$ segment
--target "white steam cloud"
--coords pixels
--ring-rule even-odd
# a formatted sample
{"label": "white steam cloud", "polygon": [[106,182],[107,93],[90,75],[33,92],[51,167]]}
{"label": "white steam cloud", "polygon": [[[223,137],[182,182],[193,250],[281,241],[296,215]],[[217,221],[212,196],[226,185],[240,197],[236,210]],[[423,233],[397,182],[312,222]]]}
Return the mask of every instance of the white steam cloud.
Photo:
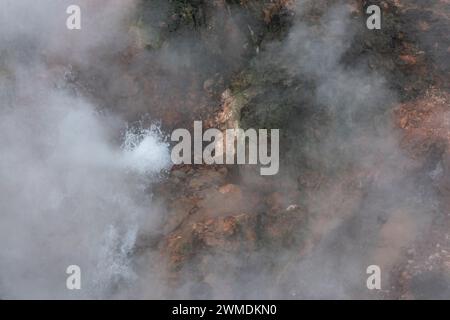
{"label": "white steam cloud", "polygon": [[[137,278],[130,258],[141,225],[152,226],[157,219],[157,210],[153,209],[149,186],[170,163],[168,147],[156,128],[126,131],[121,142],[117,135],[127,127],[121,119],[110,114],[98,112],[94,106],[77,94],[65,89],[65,77],[70,70],[69,64],[80,62],[88,64],[93,49],[98,54],[116,48],[127,41],[121,30],[121,22],[133,8],[133,1],[78,1],[88,14],[84,16],[83,27],[91,30],[72,36],[65,27],[67,1],[17,1],[1,0],[0,40],[0,164],[0,298],[109,298],[117,296],[123,288]],[[70,265],[80,265],[82,273],[82,290],[69,291],[66,287],[66,268]]]}

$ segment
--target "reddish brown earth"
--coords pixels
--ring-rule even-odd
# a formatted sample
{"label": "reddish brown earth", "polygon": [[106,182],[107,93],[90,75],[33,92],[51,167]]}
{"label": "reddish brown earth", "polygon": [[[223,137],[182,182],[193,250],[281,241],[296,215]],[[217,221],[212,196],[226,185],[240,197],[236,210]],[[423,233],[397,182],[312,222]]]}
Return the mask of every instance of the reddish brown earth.
{"label": "reddish brown earth", "polygon": [[[293,181],[255,176],[250,168],[237,169],[225,166],[173,166],[165,182],[158,186],[156,194],[168,212],[158,245],[171,285],[175,287],[183,286],[185,271],[190,269],[196,282],[214,283],[221,274],[216,271],[214,259],[229,261],[231,256],[250,257],[262,247],[292,251],[293,260],[297,260],[314,251],[317,244],[335,225],[337,220],[348,218],[365,196],[365,185],[377,179],[379,169],[376,164],[370,168],[355,168],[339,173],[338,179],[316,171],[304,172]],[[380,245],[376,255],[392,262],[392,287],[384,289],[381,296],[388,298],[420,298],[423,293],[416,290],[415,286],[421,287],[421,281],[438,281],[443,274],[450,275],[450,182],[447,177],[449,168],[450,112],[450,1],[388,0],[381,1],[387,33],[366,34],[368,38],[350,50],[350,55],[368,54],[370,68],[386,70],[389,85],[399,93],[399,102],[391,116],[400,137],[400,146],[412,161],[404,164],[413,168],[425,163],[432,152],[440,153],[442,171],[433,180],[439,195],[439,204],[444,214],[434,217],[429,229],[423,231],[419,239],[404,237],[397,241],[396,236],[413,232],[415,226],[400,212],[380,230]],[[165,128],[190,127],[193,120],[203,120],[205,127],[230,128],[240,116],[233,108],[235,98],[227,87],[233,76],[218,73],[211,77],[199,76],[194,69],[178,70],[179,86],[173,84],[172,77],[155,65],[146,69],[129,71],[127,82],[143,94],[143,101],[135,101],[136,115],[145,103],[153,104],[152,116],[161,119]],[[268,29],[286,12],[292,9],[293,1],[265,1],[258,4],[251,0],[239,2],[243,9],[257,11],[262,22]],[[354,16],[363,16],[363,6],[379,1],[354,0],[349,3],[348,9]],[[232,35],[238,31],[231,18],[225,16],[221,22],[228,31],[222,41],[233,41]],[[131,50],[121,58],[126,66],[140,60],[141,50]],[[225,1],[213,1],[205,7],[227,8]],[[313,220],[308,209],[312,202],[320,212]],[[324,195],[334,204],[332,208],[319,205]],[[317,1],[317,7],[324,6],[335,1]],[[150,79],[145,76],[149,73],[155,76]],[[234,70],[241,68],[238,62]],[[247,174],[252,178],[242,179]],[[391,241],[397,245],[388,246]]]}
{"label": "reddish brown earth", "polygon": [[[290,247],[300,257],[314,250],[315,243],[333,226],[335,216],[344,217],[358,203],[353,201],[364,193],[358,182],[369,180],[377,175],[377,168],[367,171],[346,172],[338,184],[325,176],[312,172],[299,178],[299,187],[294,184],[280,187],[279,182],[273,179],[258,178],[256,183],[239,182],[233,169],[225,167],[189,166],[177,166],[171,169],[169,178],[160,189],[161,194],[166,195],[168,218],[160,248],[162,256],[166,258],[170,277],[174,286],[181,285],[179,276],[185,266],[194,264],[197,268],[196,278],[208,283],[209,279],[220,275],[208,274],[209,255],[225,255],[229,253],[250,254],[262,245]],[[443,153],[444,174],[436,179],[444,212],[449,212],[450,183],[446,176],[448,168],[450,132],[450,68],[448,62],[450,48],[448,38],[450,6],[449,1],[433,1],[425,6],[421,1],[382,1],[385,12],[398,18],[406,29],[398,28],[396,47],[392,50],[380,50],[380,56],[388,56],[390,60],[380,60],[376,62],[403,74],[404,79],[395,84],[400,86],[403,97],[393,116],[401,136],[401,146],[412,159],[424,161],[434,146],[439,145]],[[392,255],[401,255],[392,272],[396,279],[394,286],[384,291],[384,295],[389,298],[417,298],[422,296],[413,289],[421,276],[430,277],[430,270],[450,274],[450,213],[436,218],[429,230],[416,242],[407,241],[392,251]],[[226,91],[221,96],[218,110],[203,117],[207,126],[225,128],[232,126],[229,121],[233,117]],[[300,201],[315,201],[318,192],[327,193],[330,198],[336,199],[334,208],[322,208],[334,214],[320,216],[319,220],[309,221],[306,206]],[[408,221],[400,219],[383,227],[387,239],[407,228]],[[288,5],[290,1],[279,1],[263,9],[262,15],[265,22],[269,23],[273,14]],[[171,110],[165,110],[166,116],[162,115],[170,124],[178,123]],[[352,10],[362,13],[360,5],[367,1],[355,1]],[[297,236],[297,230],[306,230],[305,235]],[[391,252],[387,249],[380,253],[388,257]],[[211,84],[205,83],[203,87],[206,92]],[[173,101],[180,101],[179,97],[172,96]],[[156,88],[147,92],[162,92]],[[422,36],[426,41],[417,41]],[[304,193],[300,198],[299,189]]]}

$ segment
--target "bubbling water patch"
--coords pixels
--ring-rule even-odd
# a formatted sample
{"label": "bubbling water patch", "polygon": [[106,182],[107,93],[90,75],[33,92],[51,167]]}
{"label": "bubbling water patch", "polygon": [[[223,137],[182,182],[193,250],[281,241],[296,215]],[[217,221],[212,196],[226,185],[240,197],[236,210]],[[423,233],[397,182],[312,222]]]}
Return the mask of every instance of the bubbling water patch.
{"label": "bubbling water patch", "polygon": [[140,128],[127,130],[124,136],[124,141],[122,147],[122,162],[125,168],[136,172],[140,174],[149,175],[159,172],[167,168],[170,163],[169,151],[169,144],[161,139],[162,134],[158,127],[153,125],[147,129]]}

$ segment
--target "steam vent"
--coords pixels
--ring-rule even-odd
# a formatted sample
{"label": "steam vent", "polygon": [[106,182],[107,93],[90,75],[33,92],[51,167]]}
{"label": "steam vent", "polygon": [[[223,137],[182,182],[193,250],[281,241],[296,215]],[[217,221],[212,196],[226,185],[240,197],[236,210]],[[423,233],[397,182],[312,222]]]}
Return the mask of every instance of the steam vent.
{"label": "steam vent", "polygon": [[91,0],[0,0],[0,255],[0,299],[261,299],[265,300],[344,299],[385,300],[450,299],[450,0]]}

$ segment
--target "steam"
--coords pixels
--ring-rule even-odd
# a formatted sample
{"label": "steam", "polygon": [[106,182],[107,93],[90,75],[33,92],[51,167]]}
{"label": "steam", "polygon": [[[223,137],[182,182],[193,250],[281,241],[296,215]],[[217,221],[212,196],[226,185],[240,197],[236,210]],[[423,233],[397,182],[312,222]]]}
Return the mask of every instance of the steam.
{"label": "steam", "polygon": [[[196,297],[213,296],[217,298],[263,298],[362,299],[379,298],[388,293],[393,283],[391,272],[404,256],[405,250],[424,234],[437,210],[437,200],[429,176],[436,163],[429,169],[404,154],[399,144],[400,140],[392,122],[392,111],[397,101],[396,93],[390,89],[381,70],[371,70],[363,58],[355,59],[348,55],[356,36],[363,32],[365,24],[352,16],[349,7],[342,1],[296,1],[293,25],[284,39],[266,43],[251,63],[258,76],[270,79],[253,87],[263,97],[290,97],[295,107],[286,106],[286,117],[280,121],[281,131],[289,141],[286,156],[280,167],[280,188],[298,183],[292,177],[301,179],[303,174],[312,173],[326,178],[313,190],[300,190],[304,195],[297,203],[304,206],[310,220],[298,233],[307,232],[307,249],[300,253],[298,248],[263,248],[242,258],[220,252],[212,256],[215,262],[204,266],[208,291],[195,293],[181,292]],[[367,267],[371,265],[379,265],[382,271],[382,292],[367,290]],[[256,102],[251,107],[261,122],[275,116]],[[241,172],[245,182],[257,188],[262,184],[243,168]],[[198,285],[187,270],[183,276],[188,280],[183,290]],[[276,78],[279,73],[287,75],[278,84]],[[262,125],[256,120],[251,126]]]}
{"label": "steam", "polygon": [[[84,26],[89,29],[95,25],[95,31],[72,36],[65,27],[65,1],[17,1],[1,0],[2,16],[0,24],[0,73],[2,81],[0,108],[0,241],[0,298],[112,298],[137,279],[131,258],[138,234],[144,224],[156,228],[159,213],[152,204],[150,185],[169,164],[168,147],[157,128],[128,128],[123,120],[109,112],[101,111],[77,91],[69,90],[67,83],[72,63],[93,63],[95,56],[86,60],[92,50],[99,55],[127,42],[127,34],[121,33],[122,21],[133,8],[132,1],[107,1],[107,7],[97,2],[81,1],[81,7],[85,9]],[[82,290],[69,291],[66,287],[66,268],[70,265],[79,265],[82,273]],[[115,68],[104,76],[115,77]]]}
{"label": "steam", "polygon": [[[305,203],[312,218],[310,237],[319,239],[311,252],[304,257],[294,258],[284,269],[276,296],[286,297],[287,291],[294,298],[376,298],[378,294],[369,292],[365,286],[366,268],[371,264],[379,265],[383,271],[382,288],[391,288],[390,273],[408,246],[413,244],[427,227],[436,208],[436,199],[425,175],[420,169],[420,164],[408,158],[401,150],[398,137],[392,125],[392,110],[396,101],[395,93],[390,90],[381,72],[367,69],[365,60],[355,61],[351,64],[344,62],[345,54],[350,48],[355,35],[362,30],[363,24],[351,18],[349,8],[342,4],[326,6],[319,23],[311,24],[305,21],[314,5],[313,1],[300,1],[297,5],[297,19],[286,40],[273,46],[269,54],[277,53],[276,63],[284,68],[293,76],[305,78],[314,84],[314,95],[312,107],[324,109],[328,120],[316,125],[312,122],[309,126],[322,133],[319,140],[294,147],[294,153],[306,155],[306,165],[322,173],[333,174],[333,178]],[[295,154],[290,162],[291,170],[301,170],[301,164],[295,164]],[[422,193],[423,188],[429,188],[426,194]],[[358,187],[351,186],[352,179]],[[297,137],[302,142],[300,132]],[[296,131],[291,129],[290,134]]]}
{"label": "steam", "polygon": [[[248,31],[257,40],[246,16],[233,9],[210,13],[218,33],[178,31],[160,47],[157,20],[167,14],[167,2],[152,1],[148,34],[133,37],[133,32],[144,32],[131,27],[138,0],[78,0],[82,13],[82,32],[66,30],[65,10],[72,0],[0,0],[0,180],[0,298],[173,298],[373,298],[365,286],[367,265],[380,265],[383,271],[383,288],[390,285],[389,273],[404,249],[418,238],[438,209],[431,181],[439,168],[435,160],[428,168],[404,155],[398,145],[398,137],[391,123],[391,111],[397,99],[382,74],[368,69],[366,61],[345,62],[355,37],[364,25],[351,17],[347,6],[341,1],[297,1],[291,28],[284,39],[265,42],[254,52],[245,49]],[[212,98],[204,96],[210,79],[220,82],[217,73],[230,75],[242,65],[249,54],[254,55],[249,64],[260,72],[280,71],[309,85],[294,92],[297,107],[282,124],[281,133],[287,132],[292,142],[280,169],[282,177],[279,185],[288,185],[308,169],[331,178],[306,200],[299,199],[299,205],[306,207],[311,220],[308,228],[311,250],[302,256],[296,248],[277,248],[276,252],[261,248],[243,258],[223,253],[207,266],[208,288],[186,267],[183,287],[170,290],[158,270],[158,252],[148,247],[142,255],[135,254],[139,237],[156,238],[160,235],[161,211],[152,196],[152,186],[170,165],[169,147],[159,127],[146,124],[131,126],[126,120],[135,120],[150,110],[163,115],[166,107],[187,118],[200,116],[203,110],[192,110],[192,102],[208,105]],[[83,290],[66,290],[66,268],[73,264],[81,266]],[[274,97],[293,96],[283,85],[263,88]],[[323,122],[303,117],[303,106],[309,112],[323,117]],[[129,69],[116,63],[121,59],[130,59]],[[152,80],[136,84],[136,78],[149,76]],[[319,133],[317,140],[304,133]],[[318,7],[325,9],[317,15]]]}
{"label": "steam", "polygon": [[161,140],[162,132],[155,126],[153,126],[149,129],[145,129],[139,128],[137,132],[136,131],[128,130],[125,135],[123,146],[122,162],[125,167],[140,174],[144,174],[149,175],[160,172],[168,167],[171,161],[168,153],[169,145]]}

